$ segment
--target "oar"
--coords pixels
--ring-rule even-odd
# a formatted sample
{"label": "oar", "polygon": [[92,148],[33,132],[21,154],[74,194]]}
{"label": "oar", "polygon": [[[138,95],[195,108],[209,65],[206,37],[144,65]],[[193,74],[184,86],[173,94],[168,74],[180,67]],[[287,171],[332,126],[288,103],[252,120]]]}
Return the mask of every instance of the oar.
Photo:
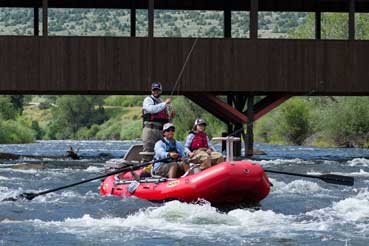
{"label": "oar", "polygon": [[67,185],[52,189],[43,191],[38,193],[23,193],[15,197],[11,197],[3,199],[2,201],[15,201],[19,199],[24,199],[31,200],[38,196],[43,195],[64,189],[75,186],[95,180],[107,177],[113,175],[128,171],[132,171],[137,170],[150,164],[153,164],[157,162],[161,162],[169,159],[171,158],[165,158],[163,159],[155,160],[139,164],[140,165],[134,165],[118,169],[118,170],[102,175],[85,180]]}
{"label": "oar", "polygon": [[277,171],[265,169],[263,170],[266,172],[281,174],[296,176],[311,178],[316,178],[328,183],[336,184],[341,185],[353,186],[354,184],[354,178],[349,176],[336,175],[332,174],[314,175],[301,174],[288,172]]}

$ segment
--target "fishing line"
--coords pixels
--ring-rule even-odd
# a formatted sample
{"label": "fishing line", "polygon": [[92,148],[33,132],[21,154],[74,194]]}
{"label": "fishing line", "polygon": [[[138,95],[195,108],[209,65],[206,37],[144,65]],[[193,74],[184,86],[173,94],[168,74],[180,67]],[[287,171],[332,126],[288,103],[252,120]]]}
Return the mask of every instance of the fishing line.
{"label": "fishing line", "polygon": [[[178,96],[179,92],[179,88],[178,84],[183,74],[185,68],[189,60],[196,45],[199,38],[197,37],[193,43],[192,46],[187,55],[184,63],[181,69],[179,74],[178,75],[174,85],[170,94],[171,98],[172,97],[174,92],[178,85],[178,88],[177,93]],[[169,117],[169,121],[171,121],[172,107],[169,103],[167,106],[167,112]]]}
{"label": "fishing line", "polygon": [[[197,37],[193,43],[191,48],[187,55],[187,56],[180,72],[178,75],[177,79],[172,89],[170,96],[173,96],[173,94],[183,74],[185,68],[189,60],[189,58],[190,58],[195,47],[199,38]],[[179,86],[178,89],[179,90]],[[179,93],[179,91],[177,92]]]}

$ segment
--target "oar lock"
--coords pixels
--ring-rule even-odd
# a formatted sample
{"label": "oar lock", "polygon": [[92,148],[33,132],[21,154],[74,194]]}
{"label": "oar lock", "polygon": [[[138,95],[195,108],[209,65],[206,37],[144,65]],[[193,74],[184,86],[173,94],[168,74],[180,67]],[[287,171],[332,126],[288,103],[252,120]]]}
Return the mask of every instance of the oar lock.
{"label": "oar lock", "polygon": [[243,170],[243,172],[244,174],[249,175],[250,174],[250,170],[246,168]]}

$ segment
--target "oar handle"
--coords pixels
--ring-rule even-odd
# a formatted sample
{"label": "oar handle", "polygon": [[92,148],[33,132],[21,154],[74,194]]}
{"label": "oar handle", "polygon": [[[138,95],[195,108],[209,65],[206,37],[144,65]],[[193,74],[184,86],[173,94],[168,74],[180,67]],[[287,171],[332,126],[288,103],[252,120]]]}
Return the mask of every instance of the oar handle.
{"label": "oar handle", "polygon": [[[31,200],[36,197],[42,195],[57,191],[75,186],[95,180],[107,177],[113,175],[128,171],[132,171],[137,170],[148,165],[153,164],[157,162],[161,162],[169,159],[171,158],[165,158],[163,159],[155,160],[139,164],[139,165],[130,166],[118,169],[118,170],[102,175],[70,184],[52,189],[47,190],[36,193],[23,193],[17,196],[19,198],[25,198],[29,200]],[[3,201],[14,201],[18,199],[14,198],[7,198],[2,200]]]}

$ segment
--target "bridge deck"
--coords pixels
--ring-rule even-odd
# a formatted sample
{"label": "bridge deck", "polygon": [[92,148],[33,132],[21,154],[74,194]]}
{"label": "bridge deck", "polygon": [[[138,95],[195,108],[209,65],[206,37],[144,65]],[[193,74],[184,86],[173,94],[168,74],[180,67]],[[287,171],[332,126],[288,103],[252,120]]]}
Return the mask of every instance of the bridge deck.
{"label": "bridge deck", "polygon": [[[1,36],[0,41],[0,90],[4,93],[66,93],[133,94],[147,93],[148,85],[153,80],[161,81],[167,90],[171,90],[187,55],[195,39],[187,38],[154,38],[150,44],[150,38],[96,37],[41,37]],[[369,95],[369,71],[368,67],[369,45],[368,41],[303,40],[199,39],[185,70],[179,88],[179,93],[194,92],[201,92],[225,94],[230,92],[239,93],[273,94],[273,93],[301,95]]]}

